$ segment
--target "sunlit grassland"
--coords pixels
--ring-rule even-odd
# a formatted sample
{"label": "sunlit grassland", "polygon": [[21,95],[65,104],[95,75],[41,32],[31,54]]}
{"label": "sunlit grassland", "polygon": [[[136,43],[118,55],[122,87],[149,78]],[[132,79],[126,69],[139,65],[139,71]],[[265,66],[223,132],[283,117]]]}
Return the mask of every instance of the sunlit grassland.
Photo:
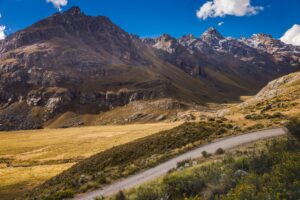
{"label": "sunlit grassland", "polygon": [[67,169],[80,160],[94,154],[118,145],[126,143],[133,140],[153,134],[160,131],[170,129],[181,124],[178,122],[174,123],[163,123],[147,124],[102,126],[62,129],[48,129],[24,131],[2,132],[0,134],[0,198],[9,199],[17,196],[21,193],[23,193],[50,178]]}

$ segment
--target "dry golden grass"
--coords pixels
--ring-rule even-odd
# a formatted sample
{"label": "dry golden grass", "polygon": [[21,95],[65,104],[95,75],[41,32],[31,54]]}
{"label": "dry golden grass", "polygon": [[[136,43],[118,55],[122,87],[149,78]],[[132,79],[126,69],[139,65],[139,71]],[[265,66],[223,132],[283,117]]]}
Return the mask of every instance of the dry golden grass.
{"label": "dry golden grass", "polygon": [[27,167],[12,167],[8,168],[0,169],[0,175],[1,179],[0,188],[0,199],[7,200],[15,198],[22,195],[32,188],[36,186],[42,182],[52,177],[65,170],[73,165],[73,163],[68,163],[70,164],[50,165],[37,166]]}
{"label": "dry golden grass", "polygon": [[15,197],[31,188],[52,177],[73,165],[76,161],[112,147],[143,137],[153,134],[160,131],[170,129],[180,124],[180,122],[174,123],[163,123],[145,124],[125,125],[84,127],[80,128],[58,129],[49,129],[25,131],[1,132],[0,135],[0,199],[9,199]]}

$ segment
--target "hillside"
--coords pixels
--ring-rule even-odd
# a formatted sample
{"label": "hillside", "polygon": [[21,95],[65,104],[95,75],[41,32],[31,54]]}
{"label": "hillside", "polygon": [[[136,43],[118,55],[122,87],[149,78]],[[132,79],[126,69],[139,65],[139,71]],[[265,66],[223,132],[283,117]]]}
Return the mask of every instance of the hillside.
{"label": "hillside", "polygon": [[258,123],[266,125],[283,124],[288,118],[293,117],[298,115],[300,110],[300,73],[296,72],[279,78],[272,81],[265,87],[255,96],[248,99],[244,102],[222,110],[218,111],[217,115],[221,117],[222,116],[226,116],[226,118],[236,121],[238,121],[242,124],[249,124]]}
{"label": "hillside", "polygon": [[206,143],[215,139],[238,133],[241,129],[235,127],[232,123],[224,121],[212,121],[208,122],[186,123],[172,129],[153,134],[122,145],[116,146],[112,148],[94,155],[78,163],[72,167],[58,175],[48,180],[28,193],[28,199],[53,199],[58,200],[63,199],[62,196],[69,191],[73,193],[82,193],[104,186],[117,180],[139,172],[144,169],[150,168],[177,155],[190,150],[202,144]]}
{"label": "hillside", "polygon": [[193,78],[176,67],[161,60],[154,54],[153,50],[148,48],[137,38],[127,33],[114,24],[107,17],[88,17],[75,7],[63,13],[57,13],[25,29],[11,35],[1,42],[0,53],[0,72],[1,76],[0,93],[1,105],[0,118],[1,130],[40,128],[46,122],[61,113],[68,111],[78,114],[97,114],[115,107],[125,105],[132,101],[168,97],[180,100],[198,103],[212,101],[217,95],[225,96],[206,85],[199,79]]}

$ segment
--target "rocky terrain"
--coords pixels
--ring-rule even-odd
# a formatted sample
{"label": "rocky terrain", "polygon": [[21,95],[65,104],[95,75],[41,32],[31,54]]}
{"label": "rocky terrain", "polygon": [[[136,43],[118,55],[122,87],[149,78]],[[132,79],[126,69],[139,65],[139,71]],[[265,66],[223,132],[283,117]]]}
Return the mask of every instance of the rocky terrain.
{"label": "rocky terrain", "polygon": [[[271,102],[272,100],[279,101],[281,100],[279,99],[284,99],[284,103],[287,103],[293,101],[297,101],[300,97],[300,89],[299,85],[300,81],[300,73],[296,72],[279,78],[271,82],[258,93],[257,95],[250,99],[239,105],[240,108],[243,108],[259,104],[263,104],[267,102]],[[270,109],[271,109],[273,105],[269,104]]]}
{"label": "rocky terrain", "polygon": [[[132,102],[144,100],[155,100],[165,98],[173,99],[177,101],[204,105],[208,102],[220,102],[237,100],[240,95],[251,94],[255,93],[270,80],[295,70],[299,67],[299,48],[284,44],[268,36],[258,35],[252,38],[239,40],[224,37],[214,29],[209,29],[199,39],[191,35],[176,39],[166,34],[156,39],[143,39],[127,33],[112,22],[106,17],[100,16],[95,17],[87,16],[75,7],[63,13],[56,13],[51,16],[9,36],[4,40],[0,41],[0,130],[26,129],[41,128],[65,113],[70,112],[77,116],[86,114],[97,115]],[[157,120],[159,115],[152,117]]]}
{"label": "rocky terrain", "polygon": [[300,72],[296,72],[279,78],[272,81],[266,86],[256,95],[247,99],[243,102],[235,105],[229,106],[229,108],[219,110],[216,114],[219,117],[226,117],[226,118],[234,121],[238,121],[239,125],[247,125],[250,127],[254,125],[258,126],[262,128],[270,126],[281,126],[285,124],[287,120],[293,117],[297,117],[299,115],[300,107]]}
{"label": "rocky terrain", "polygon": [[146,44],[155,48],[158,55],[163,59],[177,66],[193,76],[198,77],[203,80],[208,82],[228,94],[236,95],[242,93],[252,92],[254,94],[268,82],[280,76],[288,73],[300,67],[300,47],[285,44],[279,40],[275,39],[268,35],[262,34],[257,34],[250,38],[244,38],[238,39],[222,36],[215,28],[210,28],[198,38],[192,35],[187,35],[177,39],[165,34],[160,37],[152,39],[143,39]]}

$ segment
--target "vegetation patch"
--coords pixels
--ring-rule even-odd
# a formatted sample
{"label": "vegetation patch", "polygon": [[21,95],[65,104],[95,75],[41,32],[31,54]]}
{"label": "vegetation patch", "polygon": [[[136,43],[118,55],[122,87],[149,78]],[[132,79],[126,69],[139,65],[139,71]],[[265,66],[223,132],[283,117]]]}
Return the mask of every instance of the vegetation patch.
{"label": "vegetation patch", "polygon": [[[77,164],[68,170],[46,182],[31,192],[28,196],[28,198],[37,198],[41,199],[50,197],[52,195],[67,189],[72,189],[75,193],[84,192],[92,188],[101,187],[102,185],[110,183],[118,179],[135,173],[140,170],[152,167],[174,156],[194,148],[203,143],[211,141],[211,140],[235,133],[236,129],[229,129],[225,127],[230,127],[227,122],[218,122],[214,121],[193,123],[185,123],[173,129],[167,131],[163,131],[156,134],[139,139],[110,149],[95,155]],[[222,134],[217,131],[223,128]]]}
{"label": "vegetation patch", "polygon": [[[236,200],[245,199],[249,200],[268,199],[300,199],[300,194],[299,190],[300,186],[300,143],[299,136],[300,119],[293,119],[287,126],[292,136],[284,139],[268,141],[266,151],[255,151],[249,155],[236,158],[230,157],[226,157],[220,162],[216,162],[206,165],[199,165],[195,167],[189,168],[182,171],[178,170],[170,173],[160,180],[132,190],[126,193],[124,199],[131,200],[169,199],[176,200]],[[110,198],[117,200],[115,197]]]}

